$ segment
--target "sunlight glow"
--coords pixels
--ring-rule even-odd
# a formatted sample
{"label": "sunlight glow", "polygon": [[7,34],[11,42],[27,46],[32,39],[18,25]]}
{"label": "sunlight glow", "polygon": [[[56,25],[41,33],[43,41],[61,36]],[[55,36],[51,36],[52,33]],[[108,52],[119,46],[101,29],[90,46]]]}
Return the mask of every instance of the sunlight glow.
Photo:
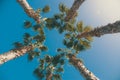
{"label": "sunlight glow", "polygon": [[86,21],[84,22],[88,25],[91,25],[96,27],[97,26],[105,25],[109,23],[112,23],[118,20],[120,20],[120,0],[86,0],[82,5],[79,10],[79,18],[77,19],[81,20]]}
{"label": "sunlight glow", "polygon": [[89,0],[93,2],[93,5],[92,6],[96,12],[93,14],[97,15],[102,18],[107,20],[109,22],[110,21],[114,21],[120,19],[120,9],[119,11],[120,5],[120,0]]}

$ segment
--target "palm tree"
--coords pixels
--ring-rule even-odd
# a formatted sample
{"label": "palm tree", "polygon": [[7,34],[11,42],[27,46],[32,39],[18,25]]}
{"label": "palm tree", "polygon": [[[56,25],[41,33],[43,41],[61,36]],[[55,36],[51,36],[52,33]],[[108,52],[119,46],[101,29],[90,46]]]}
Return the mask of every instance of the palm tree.
{"label": "palm tree", "polygon": [[[85,37],[81,38],[77,38],[75,37],[79,34],[78,33],[88,32],[91,31],[92,28],[89,26],[85,26],[84,28],[83,22],[78,22],[72,31],[69,32],[69,29],[68,32],[68,33],[65,34],[65,37],[63,43],[63,44],[69,49],[64,51],[67,53],[67,57],[68,57],[70,63],[75,67],[76,67],[86,80],[99,80],[94,74],[87,69],[81,60],[76,57],[79,52],[80,52],[89,48],[90,48],[90,44],[92,41],[92,37],[90,36]],[[73,53],[75,54],[72,54]]]}
{"label": "palm tree", "polygon": [[99,37],[103,35],[108,34],[119,33],[120,31],[120,21],[117,21],[111,24],[110,23],[104,26],[103,26],[96,28],[93,30],[86,32],[84,32],[78,35],[77,37],[79,38],[88,37],[88,36],[95,37],[93,36],[98,37]]}
{"label": "palm tree", "polygon": [[[47,47],[43,45],[45,38],[44,32],[42,26],[40,25],[36,25],[32,26],[31,22],[28,21],[24,22],[24,27],[28,29],[29,28],[31,27],[34,31],[34,32],[38,32],[39,33],[32,36],[28,33],[25,33],[23,39],[23,43],[17,42],[14,43],[15,49],[14,49],[2,54],[0,54],[0,64],[2,64],[10,60],[14,59],[23,55],[27,53],[28,53],[28,59],[31,60],[35,57],[39,56],[40,52],[48,50],[47,49]],[[38,51],[35,50],[36,48],[37,50]]]}
{"label": "palm tree", "polygon": [[71,54],[68,54],[69,59],[70,63],[80,71],[81,75],[83,75],[86,80],[99,80],[93,73],[86,68],[81,60],[76,58],[76,56]]}
{"label": "palm tree", "polygon": [[28,16],[32,18],[38,23],[40,23],[40,17],[38,13],[36,13],[28,3],[26,0],[17,0],[17,2],[21,5]]}
{"label": "palm tree", "polygon": [[[59,48],[57,51],[60,53],[64,53],[65,54],[64,57],[65,55],[65,60],[69,60],[66,62],[68,62],[74,66],[76,68],[77,68],[82,75],[85,79],[86,80],[99,80],[92,72],[87,69],[83,63],[83,61],[82,60],[77,58],[76,56],[77,56],[76,52],[74,53],[73,49],[64,48],[66,49]],[[82,49],[81,48],[81,50],[82,50]]]}
{"label": "palm tree", "polygon": [[[22,45],[18,43],[15,43],[16,47],[19,47],[15,49],[14,49],[2,54],[0,54],[0,65],[8,61],[23,55],[28,52],[29,52],[34,49],[33,45],[26,45],[26,44],[29,44],[29,39],[28,41],[29,36],[30,35],[26,34],[26,38],[24,38],[24,43],[25,45],[24,45],[20,46]],[[32,8],[28,3],[26,0],[17,0],[18,2],[23,8],[29,17],[33,18],[37,23],[40,23],[39,14],[35,12]],[[31,22],[27,21],[24,23],[24,27],[27,28],[31,27]]]}
{"label": "palm tree", "polygon": [[21,56],[30,51],[33,49],[33,46],[26,46],[16,49],[14,49],[8,52],[1,54],[0,55],[0,65],[8,61]]}
{"label": "palm tree", "polygon": [[74,2],[68,13],[66,14],[65,21],[69,21],[69,20],[74,18],[77,14],[77,11],[81,5],[85,0],[74,0]]}

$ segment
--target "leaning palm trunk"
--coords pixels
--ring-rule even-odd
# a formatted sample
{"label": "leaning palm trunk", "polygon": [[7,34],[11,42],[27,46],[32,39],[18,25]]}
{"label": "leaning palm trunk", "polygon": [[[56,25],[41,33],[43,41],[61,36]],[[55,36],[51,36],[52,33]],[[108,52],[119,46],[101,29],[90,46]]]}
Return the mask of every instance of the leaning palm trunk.
{"label": "leaning palm trunk", "polygon": [[47,80],[52,80],[52,76],[53,76],[51,72],[47,74],[46,79]]}
{"label": "leaning palm trunk", "polygon": [[76,58],[76,56],[69,54],[68,57],[69,57],[69,61],[79,70],[86,80],[99,80],[96,76],[85,67],[82,61]]}
{"label": "leaning palm trunk", "polygon": [[120,32],[120,21],[116,21],[115,23],[110,24],[96,28],[95,29],[88,32],[83,32],[83,33],[78,35],[77,37],[79,38],[88,37],[88,36],[95,37],[93,36],[98,37],[99,37],[105,34],[109,34],[118,33]]}
{"label": "leaning palm trunk", "polygon": [[65,18],[65,21],[68,21],[73,18],[77,15],[77,10],[78,10],[80,6],[85,0],[74,0],[74,2],[67,15]]}
{"label": "leaning palm trunk", "polygon": [[38,23],[40,23],[40,18],[38,13],[36,13],[28,3],[26,0],[17,0],[20,5],[21,5],[28,16],[32,18]]}
{"label": "leaning palm trunk", "polygon": [[0,54],[0,65],[8,61],[16,58],[23,55],[29,51],[33,49],[33,47],[31,46],[26,46],[16,49],[10,51],[2,54]]}

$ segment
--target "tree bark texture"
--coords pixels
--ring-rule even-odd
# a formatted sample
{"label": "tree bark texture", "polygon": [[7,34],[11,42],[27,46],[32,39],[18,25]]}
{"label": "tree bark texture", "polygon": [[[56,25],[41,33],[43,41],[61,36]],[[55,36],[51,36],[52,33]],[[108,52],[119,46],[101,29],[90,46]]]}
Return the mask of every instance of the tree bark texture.
{"label": "tree bark texture", "polygon": [[21,5],[28,16],[32,18],[38,23],[40,23],[40,17],[38,13],[36,13],[28,3],[26,0],[17,0],[17,2]]}
{"label": "tree bark texture", "polygon": [[69,59],[72,64],[80,71],[81,75],[83,75],[85,79],[86,80],[99,80],[95,75],[84,66],[83,62],[76,58],[76,56],[69,54]]}
{"label": "tree bark texture", "polygon": [[74,2],[68,13],[65,18],[65,21],[68,21],[73,18],[77,15],[77,11],[81,5],[85,0],[74,0]]}
{"label": "tree bark texture", "polygon": [[16,58],[23,55],[29,51],[33,49],[33,47],[31,46],[26,46],[16,49],[10,51],[2,54],[0,54],[0,65],[6,62]]}
{"label": "tree bark texture", "polygon": [[114,23],[103,26],[95,28],[95,29],[88,32],[84,32],[78,35],[77,37],[80,38],[91,36],[92,37],[99,37],[103,35],[107,34],[120,33],[120,21],[118,21],[114,22]]}

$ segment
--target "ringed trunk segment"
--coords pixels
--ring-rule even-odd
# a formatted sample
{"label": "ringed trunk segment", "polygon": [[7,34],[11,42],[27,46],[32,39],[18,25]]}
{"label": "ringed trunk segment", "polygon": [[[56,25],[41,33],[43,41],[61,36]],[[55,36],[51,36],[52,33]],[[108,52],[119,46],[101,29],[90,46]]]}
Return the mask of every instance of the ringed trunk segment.
{"label": "ringed trunk segment", "polygon": [[84,66],[83,62],[77,59],[76,56],[69,54],[68,57],[69,55],[69,59],[72,64],[80,71],[81,75],[83,75],[85,79],[86,80],[99,80],[99,78],[98,78],[90,71]]}
{"label": "ringed trunk segment", "polygon": [[16,49],[14,49],[8,52],[1,54],[0,55],[0,65],[5,63],[6,62],[10,60],[12,60],[23,55],[29,51],[30,51],[34,48],[31,46],[26,46]]}
{"label": "ringed trunk segment", "polygon": [[65,20],[66,22],[73,18],[77,15],[77,11],[81,5],[85,0],[74,0],[74,2],[68,13],[65,18]]}
{"label": "ringed trunk segment", "polygon": [[28,3],[26,0],[17,0],[17,2],[21,5],[28,16],[32,18],[38,23],[40,23],[40,17],[38,13],[36,13]]}
{"label": "ringed trunk segment", "polygon": [[103,35],[107,34],[120,33],[120,21],[117,21],[111,24],[107,24],[107,25],[96,28],[95,29],[88,32],[84,32],[78,35],[77,38],[81,38],[90,36],[93,37],[99,37]]}

